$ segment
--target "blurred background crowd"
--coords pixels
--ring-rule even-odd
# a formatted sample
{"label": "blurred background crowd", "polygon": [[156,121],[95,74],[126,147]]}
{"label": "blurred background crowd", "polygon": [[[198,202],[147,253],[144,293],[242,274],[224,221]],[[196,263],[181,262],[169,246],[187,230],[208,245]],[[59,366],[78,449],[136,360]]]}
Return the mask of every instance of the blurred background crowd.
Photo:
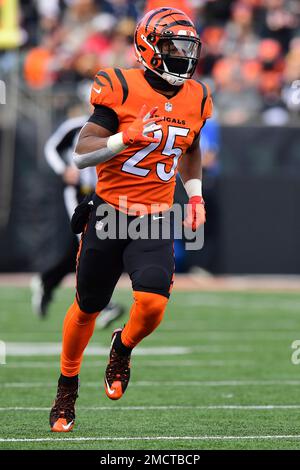
{"label": "blurred background crowd", "polygon": [[[184,10],[195,22],[203,43],[202,56],[197,72],[198,76],[208,77],[213,90],[219,119],[222,123],[242,124],[261,119],[265,124],[282,125],[299,120],[299,103],[295,100],[292,85],[296,86],[300,76],[300,2],[296,0],[171,0],[164,2],[153,0],[21,0],[20,37],[19,59],[26,84],[33,89],[41,89],[59,84],[73,84],[79,91],[83,89],[79,85],[92,78],[100,68],[113,66],[126,67],[137,66],[132,44],[135,23],[144,11],[167,4]],[[4,71],[15,65],[11,50],[0,53],[0,71]]]}

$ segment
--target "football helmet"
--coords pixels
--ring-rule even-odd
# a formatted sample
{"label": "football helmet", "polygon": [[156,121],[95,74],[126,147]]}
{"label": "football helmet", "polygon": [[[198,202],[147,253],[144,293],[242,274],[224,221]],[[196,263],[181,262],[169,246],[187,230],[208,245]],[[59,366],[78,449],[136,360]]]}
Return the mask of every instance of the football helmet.
{"label": "football helmet", "polygon": [[186,79],[190,79],[194,73],[199,59],[201,47],[201,42],[197,34],[194,24],[186,14],[179,10],[169,7],[165,7],[150,11],[141,19],[136,28],[134,40],[136,55],[139,62],[172,85],[180,86],[184,83]]}

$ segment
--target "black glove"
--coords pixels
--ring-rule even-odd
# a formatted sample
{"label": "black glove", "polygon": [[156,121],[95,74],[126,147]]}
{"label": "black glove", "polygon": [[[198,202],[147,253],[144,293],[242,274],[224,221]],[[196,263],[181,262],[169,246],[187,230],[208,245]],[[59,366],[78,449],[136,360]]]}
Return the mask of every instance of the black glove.
{"label": "black glove", "polygon": [[71,224],[71,228],[74,234],[79,234],[83,232],[86,225],[89,219],[90,214],[93,208],[93,203],[92,199],[93,193],[88,195],[87,195],[80,204],[76,207],[70,223]]}

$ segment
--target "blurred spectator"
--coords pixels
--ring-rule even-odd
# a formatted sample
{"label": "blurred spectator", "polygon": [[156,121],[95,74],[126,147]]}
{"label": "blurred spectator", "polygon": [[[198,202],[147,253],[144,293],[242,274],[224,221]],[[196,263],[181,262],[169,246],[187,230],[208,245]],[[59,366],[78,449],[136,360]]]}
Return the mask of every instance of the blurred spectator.
{"label": "blurred spectator", "polygon": [[135,22],[129,18],[125,18],[119,22],[114,30],[109,46],[104,53],[101,58],[102,66],[113,67],[115,66],[128,68],[136,65],[136,60],[132,41],[135,28]]}
{"label": "blurred spectator", "polygon": [[234,4],[235,0],[206,0],[203,2],[205,5],[204,9],[204,13],[206,24],[211,25],[216,25],[224,26],[230,17],[230,13],[232,4]]}
{"label": "blurred spectator", "polygon": [[293,113],[295,113],[294,117],[299,116],[300,114],[300,36],[293,38],[290,44],[290,49],[287,55],[283,77],[284,84],[283,86],[282,97],[288,109]]}
{"label": "blurred spectator", "polygon": [[78,49],[86,39],[94,31],[93,21],[97,13],[97,8],[94,0],[72,0],[69,2],[70,8],[66,9],[62,18],[61,28],[62,26],[61,47],[71,54],[77,51]]}
{"label": "blurred spectator", "polygon": [[226,25],[224,29],[225,36],[225,40],[223,44],[223,53],[227,56],[237,55],[242,60],[248,60],[253,59],[257,56],[257,52],[259,41],[259,39],[256,35],[253,29],[253,8],[248,4],[242,1],[237,1],[232,5],[231,18]]}
{"label": "blurred spectator", "polygon": [[[219,59],[213,70],[213,77],[215,80],[217,88],[214,101],[217,109],[219,109],[221,122],[228,124],[244,124],[255,118],[260,108],[261,102],[259,98],[259,94],[257,89],[253,84],[253,77],[250,73],[248,79],[247,68],[237,57]],[[253,74],[255,78],[256,73]]]}
{"label": "blurred spectator", "polygon": [[203,31],[201,35],[202,45],[202,56],[200,60],[199,68],[199,72],[205,75],[210,75],[214,65],[217,61],[223,57],[223,46],[225,33],[223,28],[216,26],[207,26]]}
{"label": "blurred spectator", "polygon": [[136,20],[138,16],[138,11],[136,5],[137,2],[133,0],[98,0],[98,4],[101,6],[102,10],[111,13],[117,20],[121,20],[124,18],[130,18]]}
{"label": "blurred spectator", "polygon": [[273,39],[264,39],[260,44],[258,55],[261,67],[259,86],[262,98],[262,119],[265,124],[274,125],[283,125],[287,124],[289,117],[286,107],[281,97],[282,77],[284,67],[284,63],[282,55],[282,49],[280,43]]}
{"label": "blurred spectator", "polygon": [[27,83],[31,87],[36,89],[45,87],[52,84],[54,80],[54,75],[50,73],[51,67],[50,65],[53,58],[53,54],[49,48],[40,46],[32,49],[28,53],[24,63],[24,76]]}
{"label": "blurred spectator", "polygon": [[263,5],[266,7],[263,11],[263,19],[261,29],[261,37],[266,38],[272,38],[279,41],[284,50],[287,51],[289,46],[289,42],[293,36],[293,32],[299,25],[299,4],[297,8],[298,1],[292,0],[264,0]]}
{"label": "blurred spectator", "polygon": [[286,58],[285,67],[283,77],[287,83],[291,83],[295,80],[300,80],[300,36],[293,38],[290,44],[290,48]]}

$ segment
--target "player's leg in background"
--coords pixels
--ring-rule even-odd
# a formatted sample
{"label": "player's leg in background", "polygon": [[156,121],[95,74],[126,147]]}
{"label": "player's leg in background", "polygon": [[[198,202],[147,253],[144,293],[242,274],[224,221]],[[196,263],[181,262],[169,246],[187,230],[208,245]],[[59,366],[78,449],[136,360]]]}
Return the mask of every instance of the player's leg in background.
{"label": "player's leg in background", "polygon": [[126,309],[125,309],[124,305],[114,301],[110,301],[106,307],[101,311],[101,315],[98,316],[96,322],[96,328],[99,330],[107,329],[111,324],[124,315]]}
{"label": "player's leg in background", "polygon": [[75,271],[76,265],[76,256],[78,249],[78,241],[76,236],[74,236],[70,245],[62,258],[52,267],[34,276],[31,281],[32,299],[32,308],[35,313],[42,318],[45,318],[48,312],[48,308],[52,300],[54,291],[60,284],[66,275]]}
{"label": "player's leg in background", "polygon": [[[78,250],[79,238],[75,235],[73,235],[68,246],[66,251],[60,256],[54,264],[33,277],[31,282],[32,298],[32,308],[35,313],[42,318],[46,317],[50,303],[53,297],[54,290],[58,287],[66,275],[75,271],[76,265],[76,255]],[[78,191],[76,187],[69,185],[63,190],[63,198],[67,216],[69,221],[79,201],[78,198]],[[68,230],[67,223],[64,230]]]}

